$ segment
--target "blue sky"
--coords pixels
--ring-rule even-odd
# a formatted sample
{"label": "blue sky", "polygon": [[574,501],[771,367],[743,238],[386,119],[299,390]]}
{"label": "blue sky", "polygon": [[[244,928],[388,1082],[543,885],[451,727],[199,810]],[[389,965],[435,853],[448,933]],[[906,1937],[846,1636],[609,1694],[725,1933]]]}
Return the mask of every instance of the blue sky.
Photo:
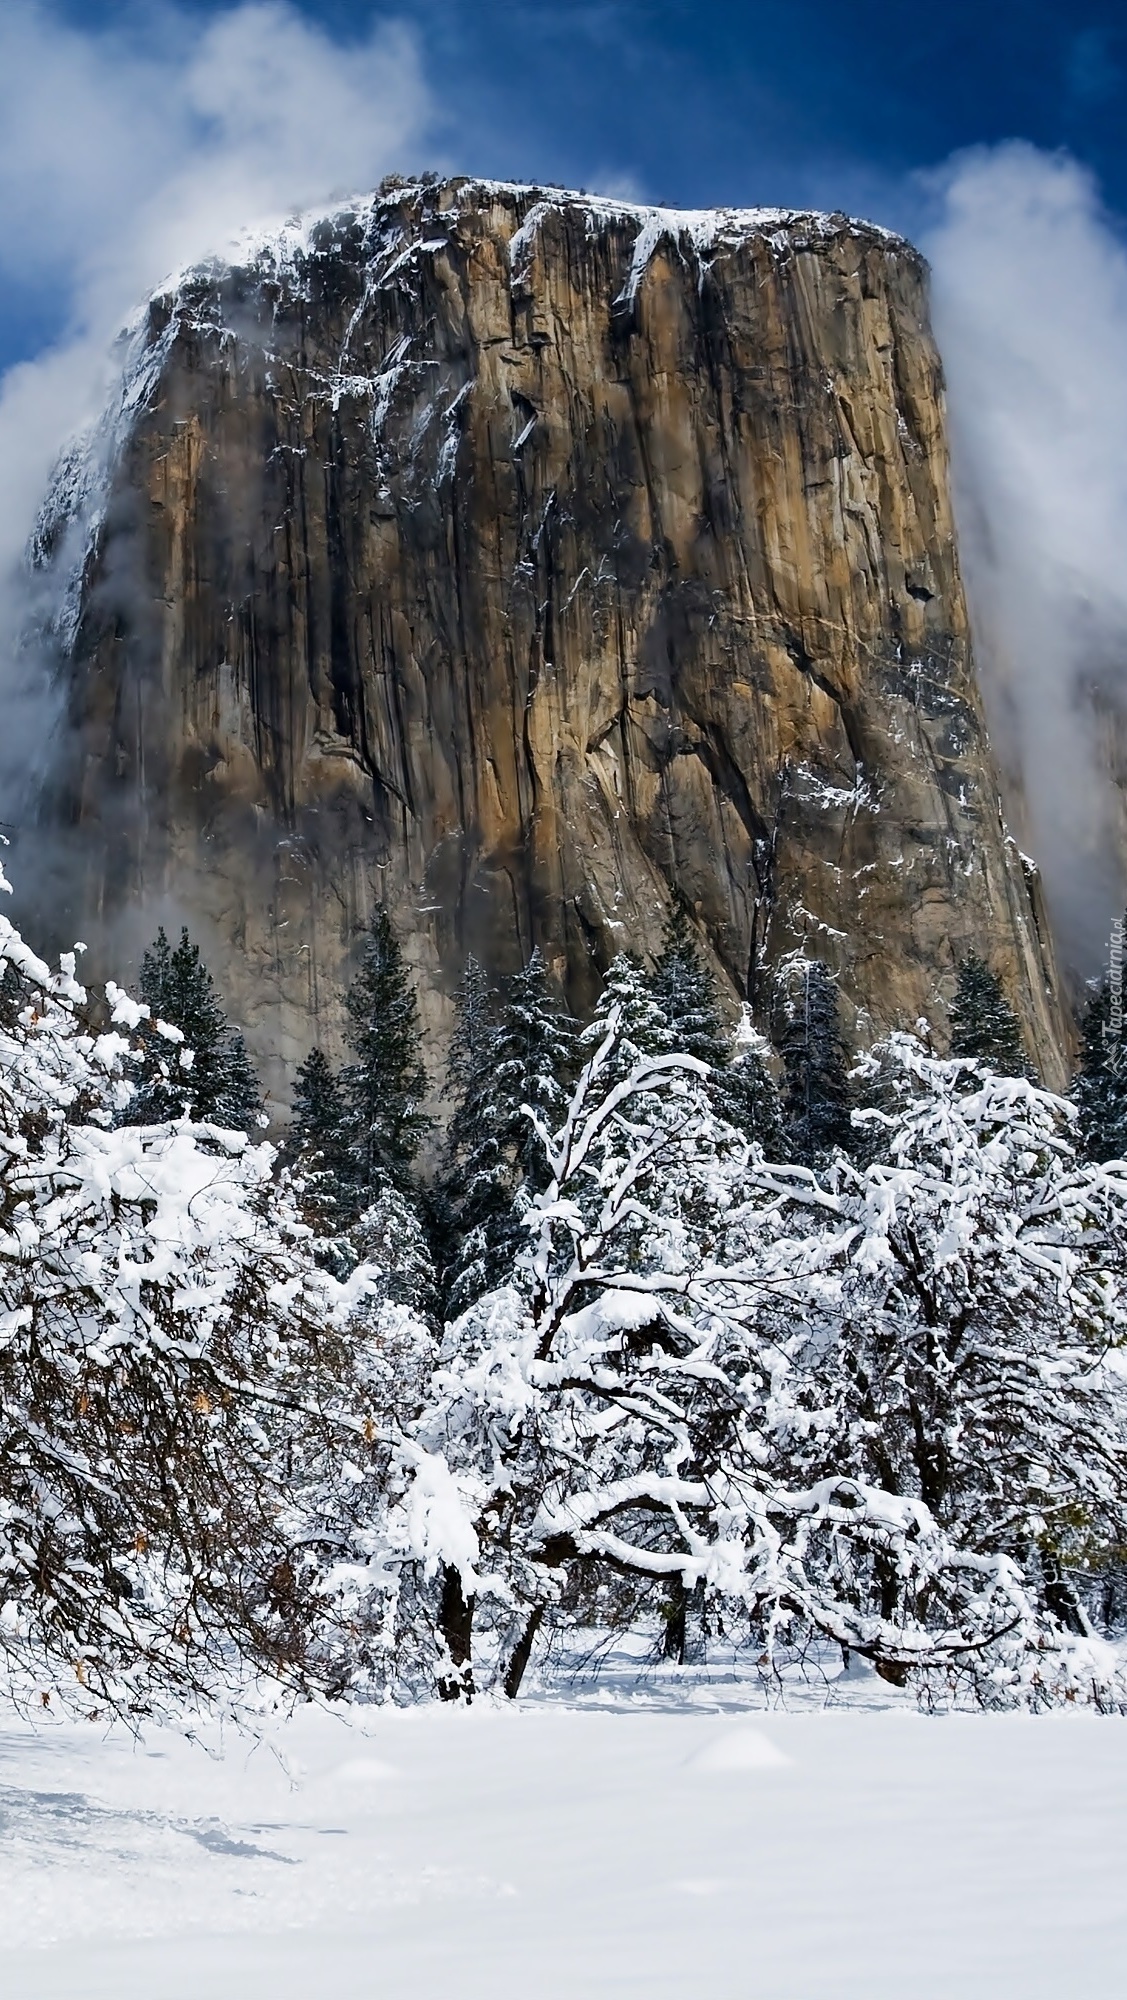
{"label": "blue sky", "polygon": [[[422,0],[384,9],[348,0],[296,0],[301,13],[344,44],[364,38],[375,18],[393,16],[411,25],[433,101],[433,114],[406,147],[408,167],[439,160],[470,171],[562,181],[679,205],[758,202],[845,207],[914,231],[926,224],[928,193],[918,175],[964,147],[1022,136],[1045,149],[1066,148],[1095,172],[1110,207],[1127,212],[1127,8],[1088,0],[1076,9],[1042,0],[955,0],[941,9],[891,0],[483,0]],[[58,332],[69,308],[65,284],[52,271],[24,270],[9,259],[0,306],[0,367],[37,350]],[[162,9],[110,0],[59,0],[44,11],[98,39],[110,34],[136,50],[161,39]],[[205,23],[230,9],[230,0],[182,0],[178,13]]]}
{"label": "blue sky", "polygon": [[[356,0],[296,0],[300,12],[346,46],[368,35],[374,18],[393,16],[411,25],[433,101],[433,115],[409,143],[409,167],[434,161],[503,176],[557,180],[679,205],[774,202],[849,208],[915,231],[926,223],[928,195],[918,175],[966,146],[1022,137],[1045,149],[1066,148],[1095,172],[1109,206],[1127,212],[1127,8],[1091,0],[1074,9],[1044,0],[957,0],[940,9],[894,0],[496,0],[415,0],[401,7],[375,7]],[[65,275],[9,257],[0,298],[0,370],[57,337],[71,310]],[[120,0],[57,0],[42,11],[101,42],[107,36],[136,51],[159,41],[165,28],[162,8]],[[230,0],[182,0],[177,13],[204,26],[230,8]]]}
{"label": "blue sky", "polygon": [[[1052,0],[950,0],[942,7],[881,0],[428,0],[383,9],[347,0],[311,0],[300,9],[344,41],[365,31],[374,13],[396,14],[417,28],[432,83],[449,116],[446,144],[477,168],[520,176],[595,181],[601,173],[632,180],[650,198],[689,205],[728,201],[831,199],[939,162],[958,147],[1018,136],[1046,148],[1067,147],[1096,171],[1112,204],[1127,208],[1127,8],[1097,0],[1071,7]],[[102,27],[152,15],[116,0],[72,0],[57,10],[76,23]],[[224,0],[193,0],[188,11],[204,16],[223,11]]]}

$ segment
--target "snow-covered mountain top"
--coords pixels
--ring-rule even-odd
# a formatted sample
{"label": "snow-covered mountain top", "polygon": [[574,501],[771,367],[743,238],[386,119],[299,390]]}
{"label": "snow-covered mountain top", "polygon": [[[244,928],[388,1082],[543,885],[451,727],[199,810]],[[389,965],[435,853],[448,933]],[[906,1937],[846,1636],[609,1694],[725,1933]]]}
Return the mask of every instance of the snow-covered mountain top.
{"label": "snow-covered mountain top", "polygon": [[629,298],[660,243],[671,242],[702,257],[737,248],[751,237],[769,238],[777,248],[850,234],[915,254],[905,239],[875,223],[845,215],[798,208],[723,206],[701,209],[680,209],[552,186],[467,177],[442,180],[430,175],[413,180],[391,177],[372,193],[327,203],[283,220],[247,227],[223,254],[172,274],[154,291],[153,298],[176,296],[190,281],[213,276],[222,269],[244,269],[265,263],[288,277],[308,258],[337,253],[347,244],[352,254],[369,255],[385,247],[389,231],[399,229],[405,247],[439,249],[471,212],[487,210],[507,242],[514,277],[525,269],[540,231],[551,217],[582,218],[589,236],[615,230],[634,231],[634,253],[625,295]]}
{"label": "snow-covered mountain top", "polygon": [[846,236],[913,258],[918,255],[906,241],[880,226],[838,213],[775,207],[670,208],[557,187],[478,178],[424,175],[413,180],[392,176],[373,192],[245,229],[221,254],[185,266],[164,279],[134,313],[119,337],[120,374],[101,418],[62,453],[32,537],[31,556],[35,565],[57,564],[61,605],[54,622],[65,646],[73,639],[85,566],[103,518],[109,474],[135,421],[150,402],[178,336],[186,326],[233,339],[243,314],[232,310],[231,291],[241,298],[263,286],[274,288],[275,311],[311,300],[334,259],[349,267],[365,301],[383,289],[415,287],[421,261],[486,230],[505,249],[514,299],[532,287],[538,246],[553,225],[574,232],[577,225],[588,240],[614,236],[619,272],[616,305],[629,310],[654,256],[663,247],[682,259],[701,283],[715,261],[757,239],[779,258]]}

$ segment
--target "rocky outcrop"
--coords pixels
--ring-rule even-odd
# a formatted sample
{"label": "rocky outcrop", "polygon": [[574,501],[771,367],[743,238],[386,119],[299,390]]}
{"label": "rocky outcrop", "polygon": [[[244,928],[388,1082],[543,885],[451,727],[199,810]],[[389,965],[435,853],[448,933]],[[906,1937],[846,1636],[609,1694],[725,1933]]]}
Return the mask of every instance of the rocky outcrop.
{"label": "rocky outcrop", "polygon": [[[239,262],[192,273],[151,303],[131,346],[115,445],[103,472],[77,480],[90,522],[69,647],[77,759],[63,789],[81,840],[85,911],[181,906],[223,950],[217,969],[275,1088],[316,1034],[333,1046],[350,955],[375,898],[386,899],[416,969],[435,1056],[465,953],[505,970],[541,944],[580,1008],[616,949],[653,947],[672,893],[686,896],[733,997],[761,992],[764,969],[787,952],[817,953],[839,968],[859,1039],[943,1007],[960,953],[975,946],[1001,971],[1048,1080],[1062,1077],[1059,1021],[1026,873],[1003,828],[972,666],[948,492],[940,368],[928,328],[925,267],[906,242],[844,217],[757,211],[673,214],[538,189],[460,181],[401,186],[255,246]],[[43,559],[61,561],[73,500],[47,511],[39,536]]]}

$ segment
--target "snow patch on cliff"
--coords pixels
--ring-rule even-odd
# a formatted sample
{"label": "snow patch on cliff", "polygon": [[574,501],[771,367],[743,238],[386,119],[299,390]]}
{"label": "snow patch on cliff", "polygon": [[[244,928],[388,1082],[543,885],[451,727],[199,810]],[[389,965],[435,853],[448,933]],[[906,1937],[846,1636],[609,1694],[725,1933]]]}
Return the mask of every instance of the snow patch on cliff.
{"label": "snow patch on cliff", "polygon": [[[391,287],[416,288],[422,262],[446,252],[467,211],[497,203],[515,216],[508,247],[513,292],[528,290],[537,241],[551,216],[581,213],[590,237],[611,230],[635,231],[616,305],[631,308],[656,253],[666,244],[697,269],[700,282],[717,254],[736,251],[758,236],[779,256],[812,239],[825,241],[845,231],[893,245],[903,240],[875,225],[838,215],[778,208],[669,209],[566,190],[463,178],[443,184],[426,178],[413,182],[390,181],[371,194],[294,215],[281,224],[244,230],[225,257],[183,267],[163,282],[120,335],[121,372],[102,414],[62,453],[32,535],[32,563],[52,576],[54,599],[51,627],[65,650],[73,645],[81,612],[83,582],[102,529],[114,472],[138,419],[150,405],[175,342],[185,329],[234,343],[246,335],[225,322],[224,288],[233,271],[278,289],[275,309],[311,299],[316,271],[323,259],[342,258],[358,263],[362,283],[335,368],[317,382],[336,409],[343,398],[370,397],[372,439],[379,443],[395,393],[418,363],[408,361],[409,335],[400,340],[375,371],[356,365],[350,351],[375,294]],[[456,429],[448,427],[442,474],[451,475],[457,447]]]}
{"label": "snow patch on cliff", "polygon": [[[752,236],[766,237],[775,251],[790,247],[795,230],[828,238],[845,230],[873,235],[887,242],[900,241],[889,231],[837,215],[777,207],[682,210],[638,204],[571,191],[553,190],[539,197],[509,240],[509,257],[514,289],[527,284],[537,239],[550,215],[578,210],[585,215],[589,235],[610,227],[636,227],[630,267],[615,304],[633,306],[643,279],[657,251],[664,244],[696,261],[702,276],[710,258],[721,250],[737,250]],[[473,181],[463,192],[525,195],[530,191],[513,184]]]}
{"label": "snow patch on cliff", "polygon": [[140,417],[150,405],[181,326],[179,314],[172,312],[162,330],[153,337],[150,306],[144,307],[120,335],[121,368],[112,397],[99,418],[71,441],[61,456],[32,531],[29,554],[34,568],[54,567],[56,591],[49,625],[65,651],[73,645],[82,608],[82,586],[104,522],[115,467]]}

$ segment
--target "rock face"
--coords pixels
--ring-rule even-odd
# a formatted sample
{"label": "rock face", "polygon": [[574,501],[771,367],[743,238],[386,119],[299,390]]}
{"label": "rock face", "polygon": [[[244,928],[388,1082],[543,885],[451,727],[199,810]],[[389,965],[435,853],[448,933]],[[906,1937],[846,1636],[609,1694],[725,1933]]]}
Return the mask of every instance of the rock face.
{"label": "rock face", "polygon": [[250,248],[242,262],[192,273],[151,303],[131,346],[112,452],[73,463],[40,527],[41,559],[60,564],[83,517],[88,537],[72,608],[70,659],[76,758],[63,787],[83,855],[85,912],[182,908],[192,917],[274,1088],[316,1037],[334,1049],[351,953],[375,899],[385,898],[416,971],[435,1062],[466,952],[503,971],[542,945],[580,1009],[617,948],[653,948],[673,891],[687,898],[733,998],[761,994],[765,969],[789,951],[822,956],[838,969],[858,1040],[944,1007],[959,954],[974,946],[1001,972],[1047,1079],[1063,1076],[1053,978],[1020,856],[1004,832],[974,677],[948,492],[940,368],[928,328],[925,266],[904,241],[844,218],[756,210],[679,215],[521,187],[458,181],[403,185]]}

